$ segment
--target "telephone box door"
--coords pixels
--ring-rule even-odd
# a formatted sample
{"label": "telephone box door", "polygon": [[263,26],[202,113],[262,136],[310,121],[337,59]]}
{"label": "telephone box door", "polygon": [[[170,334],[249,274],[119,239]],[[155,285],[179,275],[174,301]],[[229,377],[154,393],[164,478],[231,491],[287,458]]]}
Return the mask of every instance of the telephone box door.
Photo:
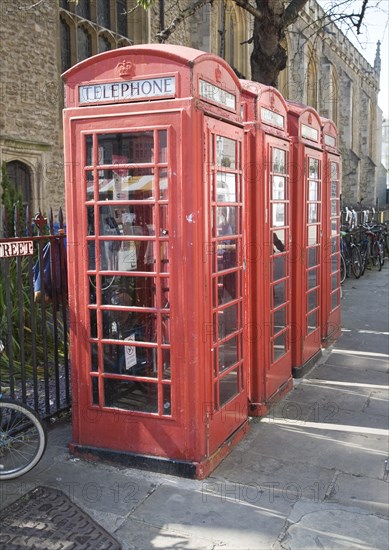
{"label": "telephone box door", "polygon": [[291,321],[290,298],[290,243],[290,199],[289,158],[289,144],[281,140],[267,137],[267,183],[266,190],[268,197],[267,204],[269,221],[266,241],[267,241],[270,253],[268,265],[269,274],[268,278],[270,283],[268,299],[270,303],[266,308],[270,313],[270,323],[266,323],[266,327],[269,332],[266,339],[270,343],[268,367],[266,374],[266,399],[272,396],[291,376],[290,325]]}
{"label": "telephone box door", "polygon": [[[97,424],[74,420],[79,437],[86,444],[114,449],[122,448],[124,436],[127,451],[170,455],[178,444],[173,435],[164,442],[165,448],[155,450],[155,442],[147,426],[158,418],[168,420],[178,416],[177,398],[180,381],[173,373],[172,344],[174,338],[181,340],[181,335],[175,335],[170,316],[173,299],[171,264],[172,247],[170,242],[173,192],[169,191],[171,174],[176,174],[174,146],[178,114],[153,114],[147,115],[128,115],[84,121],[72,121],[73,170],[76,175],[68,199],[74,222],[69,241],[79,247],[79,262],[71,267],[70,302],[78,321],[74,326],[79,344],[72,349],[73,361],[78,364],[77,394],[80,410],[96,414],[99,420]],[[134,436],[130,429],[126,434],[116,426],[119,414],[139,413],[143,419],[143,435]],[[172,449],[167,448],[171,438]]]}
{"label": "telephone box door", "polygon": [[207,272],[206,276],[209,281],[207,301],[212,307],[207,307],[209,332],[207,340],[207,353],[210,359],[209,364],[210,397],[208,415],[210,424],[209,439],[210,453],[214,450],[247,419],[248,407],[244,342],[245,311],[244,302],[244,280],[243,229],[244,225],[243,186],[243,164],[242,153],[243,129],[206,117],[206,152],[205,175],[208,213],[205,231],[207,245],[206,265]]}
{"label": "telephone box door", "polygon": [[304,180],[305,192],[306,225],[304,229],[304,240],[301,252],[303,254],[302,263],[305,267],[302,272],[303,280],[303,309],[305,313],[302,319],[303,345],[303,363],[311,357],[320,349],[321,343],[320,325],[321,321],[320,311],[321,295],[321,253],[322,231],[322,204],[321,200],[322,186],[322,154],[305,148],[305,176]]}

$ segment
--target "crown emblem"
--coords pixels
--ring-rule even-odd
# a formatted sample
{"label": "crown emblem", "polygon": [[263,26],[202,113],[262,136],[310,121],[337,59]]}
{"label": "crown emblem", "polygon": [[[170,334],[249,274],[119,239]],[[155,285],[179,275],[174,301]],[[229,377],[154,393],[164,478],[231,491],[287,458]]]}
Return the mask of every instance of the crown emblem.
{"label": "crown emblem", "polygon": [[313,114],[309,113],[308,118],[308,122],[311,126],[312,125],[312,121],[313,119],[312,120],[312,115]]}
{"label": "crown emblem", "polygon": [[271,92],[270,95],[270,105],[272,109],[274,109],[275,103],[275,97],[273,92]]}
{"label": "crown emblem", "polygon": [[222,78],[222,72],[219,66],[217,66],[215,70],[215,78],[216,82],[220,83]]}
{"label": "crown emblem", "polygon": [[124,60],[122,62],[118,63],[117,67],[117,71],[118,71],[120,77],[129,77],[133,75],[134,73],[135,66],[132,62]]}

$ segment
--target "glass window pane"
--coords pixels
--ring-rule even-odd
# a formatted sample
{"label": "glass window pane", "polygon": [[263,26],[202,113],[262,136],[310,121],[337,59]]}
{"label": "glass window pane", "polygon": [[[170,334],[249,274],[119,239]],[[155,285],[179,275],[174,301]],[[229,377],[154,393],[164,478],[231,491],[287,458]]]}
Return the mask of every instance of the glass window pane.
{"label": "glass window pane", "polygon": [[311,178],[318,179],[319,175],[319,161],[316,159],[309,158],[309,177]]}
{"label": "glass window pane", "polygon": [[338,234],[339,232],[339,221],[336,219],[331,221],[331,235],[334,236]]}
{"label": "glass window pane", "polygon": [[97,338],[97,314],[96,310],[92,309],[91,311],[90,309],[90,334],[91,338]]}
{"label": "glass window pane", "polygon": [[339,237],[332,237],[331,240],[331,253],[335,253],[339,251],[339,247],[340,243]]}
{"label": "glass window pane", "polygon": [[319,205],[317,204],[309,204],[308,207],[308,223],[317,223],[318,221],[318,213]]}
{"label": "glass window pane", "polygon": [[274,312],[273,315],[273,335],[279,332],[285,328],[286,326],[286,308],[281,308],[281,309]]}
{"label": "glass window pane", "polygon": [[163,379],[169,380],[171,379],[171,375],[170,354],[170,349],[162,349],[162,373]]}
{"label": "glass window pane", "polygon": [[310,311],[316,308],[318,304],[317,301],[318,296],[317,295],[317,290],[313,290],[309,292],[307,298],[307,305],[308,311]]}
{"label": "glass window pane", "polygon": [[286,294],[286,281],[277,284],[273,286],[273,307],[276,307],[286,302],[287,297]]}
{"label": "glass window pane", "polygon": [[219,372],[223,372],[226,369],[231,366],[238,361],[238,342],[237,335],[233,337],[219,346],[219,362],[218,366],[219,368]]}
{"label": "glass window pane", "polygon": [[285,277],[286,275],[286,257],[284,256],[275,256],[273,260],[273,281],[275,281]]}
{"label": "glass window pane", "polygon": [[227,202],[237,202],[237,175],[233,173],[217,172],[217,195],[216,200],[218,203]]}
{"label": "glass window pane", "polygon": [[108,202],[107,205],[99,207],[100,227],[100,235],[123,235],[146,236],[150,236],[155,234],[154,221],[154,206],[141,204],[128,206],[120,205],[110,206]]}
{"label": "glass window pane", "polygon": [[320,258],[319,260],[318,247],[313,247],[315,248],[309,248],[307,252],[308,260],[308,268],[313,267],[319,264]]}
{"label": "glass window pane", "polygon": [[[124,340],[140,342],[157,342],[156,319],[156,315],[152,313],[148,313],[134,312],[128,309],[122,310],[117,309],[115,310],[103,310],[103,338],[117,340]],[[127,305],[131,304],[130,298]]]}
{"label": "glass window pane", "polygon": [[226,403],[239,392],[239,367],[238,367],[224,376],[219,383],[219,393],[220,399],[219,401],[221,407]]}
{"label": "glass window pane", "polygon": [[217,135],[216,138],[216,147],[217,163],[219,166],[234,169],[236,169],[236,143],[235,141],[225,137]]}
{"label": "glass window pane", "polygon": [[285,214],[286,210],[286,205],[283,203],[273,203],[272,208],[272,215],[271,226],[274,227],[284,226],[288,223],[287,222]]}
{"label": "glass window pane", "polygon": [[93,372],[97,372],[98,370],[98,345],[94,343],[92,344],[91,345],[91,371]]}
{"label": "glass window pane", "polygon": [[135,411],[154,413],[158,413],[158,388],[157,384],[124,380],[110,379],[104,379],[104,403],[105,407],[111,407]]}
{"label": "glass window pane", "polygon": [[98,40],[99,44],[99,53],[100,53],[111,50],[112,48],[112,46],[108,39],[105,36],[101,35],[100,35]]}
{"label": "glass window pane", "polygon": [[339,280],[338,272],[337,272],[333,274],[332,273],[331,280],[331,289],[334,290],[338,288],[339,284]]}
{"label": "glass window pane", "polygon": [[92,404],[95,405],[99,405],[99,398],[98,383],[98,379],[97,377],[93,377],[91,378],[92,386]]}
{"label": "glass window pane", "polygon": [[167,130],[159,130],[158,133],[159,154],[158,161],[160,163],[166,163],[167,161]]}
{"label": "glass window pane", "polygon": [[95,234],[94,212],[94,208],[92,205],[91,207],[87,207],[87,235],[90,236],[94,236]]}
{"label": "glass window pane", "polygon": [[337,254],[335,254],[331,256],[331,272],[334,272],[338,270],[339,268],[339,255]]}
{"label": "glass window pane", "polygon": [[121,305],[137,307],[147,307],[151,308],[156,307],[156,279],[153,277],[131,277],[121,276],[119,277],[115,277],[112,285],[106,290],[102,289],[102,304],[107,305]]}
{"label": "glass window pane", "polygon": [[318,226],[314,225],[308,226],[308,230],[307,234],[308,238],[308,246],[312,246],[313,245],[318,244],[319,230]]}
{"label": "glass window pane", "polygon": [[226,207],[216,207],[217,227],[217,236],[233,235],[239,233],[238,222],[238,207]]}
{"label": "glass window pane", "polygon": [[148,348],[130,345],[135,341],[135,335],[125,338],[129,345],[121,345],[107,344],[103,346],[103,368],[105,373],[156,378],[157,376],[157,352],[156,348]]}
{"label": "glass window pane", "polygon": [[318,269],[316,268],[308,270],[307,273],[307,285],[308,289],[311,289],[317,286],[318,286]]}
{"label": "glass window pane", "polygon": [[79,62],[91,56],[92,54],[92,40],[91,36],[87,31],[87,30],[82,27],[77,27],[77,59]]}
{"label": "glass window pane", "polygon": [[337,180],[338,178],[338,164],[335,162],[331,162],[331,180]]}
{"label": "glass window pane", "polygon": [[272,199],[275,200],[285,200],[286,198],[286,178],[281,176],[273,176],[272,195]]}
{"label": "glass window pane", "polygon": [[335,200],[331,200],[331,216],[333,217],[338,215],[338,207],[339,201]]}
{"label": "glass window pane", "polygon": [[274,362],[284,355],[286,352],[286,333],[283,333],[275,338],[273,342],[273,362]]}
{"label": "glass window pane", "polygon": [[130,168],[128,169],[106,170],[99,170],[99,200],[146,200],[155,197],[154,171],[149,168]]}
{"label": "glass window pane", "polygon": [[238,272],[234,272],[226,275],[217,277],[215,281],[217,292],[217,299],[214,300],[214,308],[217,305],[225,304],[237,298],[238,278]]}
{"label": "glass window pane", "polygon": [[274,148],[273,151],[273,172],[277,172],[278,173],[283,174],[285,173],[286,159],[286,154],[284,150],[282,150]]}
{"label": "glass window pane", "polygon": [[308,315],[307,320],[307,332],[308,334],[314,331],[315,331],[318,326],[317,321],[317,309],[316,311]]}
{"label": "glass window pane", "polygon": [[273,253],[276,254],[282,252],[284,252],[285,248],[286,238],[286,230],[282,229],[279,229],[272,232],[273,238],[272,236],[273,245]]}
{"label": "glass window pane", "polygon": [[309,201],[317,201],[318,199],[318,183],[319,182],[310,180],[309,183]]}
{"label": "glass window pane", "polygon": [[126,37],[128,36],[127,23],[127,5],[126,0],[117,0],[116,4],[117,22],[117,33],[122,35]]}
{"label": "glass window pane", "polygon": [[159,175],[159,194],[160,200],[167,200],[168,198],[168,172],[165,170],[160,170]]}
{"label": "glass window pane", "polygon": [[238,304],[235,305],[219,311],[218,314],[218,338],[223,339],[237,330],[238,322]]}
{"label": "glass window pane", "polygon": [[98,135],[98,155],[99,165],[123,164],[138,163],[150,163],[154,162],[154,135],[152,131],[144,132],[121,133],[105,134]]}
{"label": "glass window pane", "polygon": [[155,245],[154,241],[116,240],[103,240],[99,242],[100,248],[100,270],[105,271],[146,271],[151,272],[155,270]]}
{"label": "glass window pane", "polygon": [[86,136],[85,137],[86,156],[86,160],[85,164],[86,166],[90,166],[93,164],[92,157],[92,145],[93,139],[92,141],[92,136],[88,135]]}
{"label": "glass window pane", "polygon": [[221,271],[232,268],[237,267],[237,239],[230,239],[232,240],[219,241],[217,244],[217,267],[218,271]]}
{"label": "glass window pane", "polygon": [[91,171],[86,171],[85,174],[86,179],[85,183],[86,189],[86,199],[87,201],[94,200],[94,181],[93,172]]}
{"label": "glass window pane", "polygon": [[164,383],[163,388],[163,415],[171,415],[171,389],[170,385]]}
{"label": "glass window pane", "polygon": [[338,198],[339,193],[338,192],[338,182],[336,181],[332,181],[331,184],[331,198]]}

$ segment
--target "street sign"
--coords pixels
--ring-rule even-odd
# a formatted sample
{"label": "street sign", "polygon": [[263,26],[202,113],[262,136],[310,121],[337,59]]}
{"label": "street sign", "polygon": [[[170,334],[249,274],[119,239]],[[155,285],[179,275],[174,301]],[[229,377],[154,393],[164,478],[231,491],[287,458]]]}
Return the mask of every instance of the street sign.
{"label": "street sign", "polygon": [[13,241],[0,242],[0,258],[8,258],[12,257],[33,255],[33,241],[31,240],[18,241],[12,240]]}

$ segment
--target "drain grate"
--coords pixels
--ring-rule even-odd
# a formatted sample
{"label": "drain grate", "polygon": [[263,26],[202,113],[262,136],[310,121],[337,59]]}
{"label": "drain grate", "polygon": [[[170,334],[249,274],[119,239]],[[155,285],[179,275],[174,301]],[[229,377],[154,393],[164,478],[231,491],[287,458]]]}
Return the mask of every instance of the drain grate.
{"label": "drain grate", "polygon": [[37,487],[0,512],[0,547],[9,550],[23,550],[27,548],[43,550],[121,550],[120,544],[88,515],[70,500],[63,492],[56,489],[45,487]]}

